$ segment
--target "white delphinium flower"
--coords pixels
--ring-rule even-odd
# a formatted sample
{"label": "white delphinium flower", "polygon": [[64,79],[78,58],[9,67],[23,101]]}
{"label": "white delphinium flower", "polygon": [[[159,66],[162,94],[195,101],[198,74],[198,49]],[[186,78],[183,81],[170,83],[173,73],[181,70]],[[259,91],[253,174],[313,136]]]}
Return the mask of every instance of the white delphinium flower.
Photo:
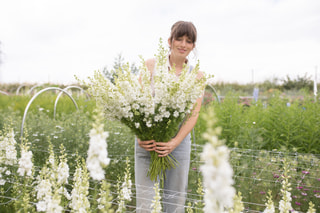
{"label": "white delphinium flower", "polygon": [[110,190],[110,184],[105,181],[107,180],[102,180],[101,182],[101,186],[98,201],[97,199],[99,212],[107,213],[111,213],[113,212],[112,205],[112,198]]}
{"label": "white delphinium flower", "polygon": [[118,177],[117,188],[117,195],[118,193],[117,199],[118,199],[117,203],[118,209],[117,207],[116,213],[120,213],[125,212],[126,208],[125,203],[125,201],[122,189],[120,186],[121,179],[122,178]]}
{"label": "white delphinium flower", "polygon": [[54,153],[52,144],[50,144],[49,147],[49,151],[50,155],[49,153],[48,164],[49,164],[51,168],[55,170],[57,167]]}
{"label": "white delphinium flower", "polygon": [[271,190],[268,191],[267,200],[268,200],[266,204],[266,209],[262,212],[265,213],[275,213],[275,208],[274,204],[272,200]]}
{"label": "white delphinium flower", "polygon": [[121,199],[118,203],[118,210],[117,208],[116,213],[121,213],[125,212],[126,206],[125,208],[125,203],[124,199]]}
{"label": "white delphinium flower", "polygon": [[4,185],[6,182],[6,180],[2,179],[1,180],[2,176],[0,173],[0,185]]}
{"label": "white delphinium flower", "polygon": [[228,213],[242,213],[244,209],[244,206],[242,200],[241,192],[238,192],[238,195],[235,195],[234,200],[234,205],[233,207],[228,209],[227,211],[223,211],[223,212]]}
{"label": "white delphinium flower", "polygon": [[225,146],[215,147],[211,144],[206,144],[203,149],[204,150],[201,156],[201,158],[206,162],[200,167],[204,177],[205,196],[204,194],[205,204],[205,212],[210,212],[214,209],[221,212],[225,208],[231,208],[233,205],[233,198],[235,194],[235,190],[232,186],[233,182],[234,183],[232,178],[233,172],[231,167],[228,161],[229,157],[229,149]]}
{"label": "white delphinium flower", "polygon": [[89,134],[90,135],[89,150],[88,148],[87,166],[91,177],[95,180],[102,180],[104,177],[104,172],[103,167],[104,167],[109,164],[110,160],[107,156],[108,156],[106,141],[107,136],[108,138],[108,133],[106,132],[98,132],[94,129],[92,129]]}
{"label": "white delphinium flower", "polygon": [[155,192],[155,197],[154,195],[152,203],[151,205],[152,209],[151,213],[160,213],[162,210],[161,201],[160,203],[161,198],[159,190],[159,183],[155,183],[154,188],[153,188]]}
{"label": "white delphinium flower", "polygon": [[129,201],[131,200],[132,190],[131,192],[132,184],[131,180],[130,165],[130,161],[128,157],[126,159],[126,168],[124,176],[124,181],[122,185],[121,193],[122,193],[124,199]]}
{"label": "white delphinium flower", "polygon": [[60,193],[64,195],[64,196],[67,200],[71,200],[71,195],[70,194],[65,187],[61,187],[59,190],[62,192]]}
{"label": "white delphinium flower", "polygon": [[[5,129],[3,134],[3,136],[1,130],[0,133],[0,165],[4,165],[4,167],[0,167],[0,185],[4,185],[6,183],[6,179],[5,175],[7,176],[11,174],[11,172],[7,166],[11,166],[15,164],[17,161],[17,159],[16,142],[14,138],[14,131],[13,129],[9,127],[5,127]],[[2,174],[4,174],[4,178],[3,176]]]}
{"label": "white delphinium flower", "polygon": [[60,162],[57,169],[57,183],[60,185],[66,184],[68,183],[69,173],[69,167],[67,163],[67,160],[63,154],[61,157],[60,155]]}
{"label": "white delphinium flower", "polygon": [[4,164],[5,163],[7,165],[13,165],[15,164],[17,160],[17,156],[16,145],[16,140],[14,138],[14,130],[11,128],[4,139],[5,149],[6,155]]}
{"label": "white delphinium flower", "polygon": [[36,186],[37,195],[37,199],[39,200],[47,196],[51,196],[52,192],[52,185],[50,180],[46,178],[42,179],[39,178],[38,182],[40,183]]}
{"label": "white delphinium flower", "polygon": [[35,189],[37,193],[37,197],[38,203],[36,203],[37,211],[47,211],[48,202],[49,203],[50,203],[52,199],[52,183],[50,179],[51,175],[52,175],[50,171],[51,170],[44,166],[37,177],[37,184],[35,188]]}
{"label": "white delphinium flower", "polygon": [[108,155],[106,139],[108,136],[108,132],[104,132],[104,125],[102,121],[103,117],[102,107],[98,106],[96,110],[95,109],[96,115],[94,115],[95,122],[93,125],[93,129],[91,129],[89,134],[90,138],[89,145],[87,161],[87,167],[90,173],[90,176],[95,180],[100,180],[104,179],[104,172],[105,174],[103,167],[107,166],[109,164],[110,160],[108,157]]}
{"label": "white delphinium flower", "polygon": [[19,165],[19,167],[17,171],[20,176],[32,176],[32,170],[33,166],[32,157],[32,153],[33,152],[29,151],[29,146],[26,144],[22,144],[21,147],[21,156],[18,163]]}
{"label": "white delphinium flower", "polygon": [[60,194],[56,194],[54,195],[53,195],[51,200],[49,201],[51,202],[48,202],[46,213],[60,213],[64,211],[62,210],[64,210],[62,206],[60,206],[61,198]]}
{"label": "white delphinium flower", "polygon": [[47,208],[47,206],[45,201],[38,201],[40,202],[36,203],[36,207],[38,212],[42,212],[41,211],[45,212]]}
{"label": "white delphinium flower", "polygon": [[[288,191],[281,190],[282,194],[282,200],[280,200],[279,205],[279,207],[280,213],[286,213],[292,210],[291,202],[292,200],[291,195],[292,194]],[[285,184],[283,181],[282,184]]]}
{"label": "white delphinium flower", "polygon": [[152,127],[152,125],[151,121],[147,121],[146,124],[147,127]]}
{"label": "white delphinium flower", "polygon": [[73,182],[74,182],[72,191],[71,192],[71,201],[69,205],[73,213],[74,212],[87,212],[90,208],[90,203],[87,196],[88,196],[89,192],[89,178],[88,173],[85,166],[77,165],[77,167],[74,174]]}
{"label": "white delphinium flower", "polygon": [[124,199],[129,201],[131,200],[132,190],[131,192],[132,183],[130,179],[128,179],[128,175],[126,173],[125,175],[125,180],[122,185],[122,192]]}
{"label": "white delphinium flower", "polygon": [[207,213],[216,212],[223,212],[225,208],[233,208],[233,199],[235,195],[235,189],[231,186],[234,182],[232,178],[233,172],[232,168],[229,163],[229,151],[228,147],[224,145],[223,141],[219,140],[218,137],[221,131],[219,128],[213,129],[213,125],[215,121],[215,117],[212,110],[210,110],[206,118],[207,124],[207,132],[203,135],[205,139],[209,142],[204,146],[203,151],[201,158],[204,162],[200,169],[203,174],[204,185],[205,191],[204,199],[205,203],[204,211]]}
{"label": "white delphinium flower", "polygon": [[292,200],[290,190],[291,192],[291,185],[289,182],[289,177],[290,179],[289,173],[289,169],[288,167],[289,165],[285,158],[283,163],[284,165],[284,169],[282,185],[281,194],[282,194],[282,198],[279,203],[279,209],[280,213],[286,213],[293,210],[291,203]]}
{"label": "white delphinium flower", "polygon": [[42,168],[38,177],[37,178],[37,185],[36,187],[38,204],[37,202],[36,206],[38,211],[53,212],[57,213],[63,211],[63,207],[60,206],[61,200],[61,196],[65,194],[63,190],[67,190],[61,185],[68,183],[67,179],[69,175],[69,167],[68,167],[63,145],[61,145],[61,151],[60,162],[57,167],[57,163],[52,145],[49,140],[49,156],[47,160],[47,166]]}
{"label": "white delphinium flower", "polygon": [[309,207],[307,213],[316,213],[316,209],[314,209],[315,205],[310,201],[309,203]]}
{"label": "white delphinium flower", "polygon": [[131,177],[130,168],[130,161],[128,157],[126,159],[126,167],[124,175],[124,179],[122,184],[120,188],[120,185],[121,179],[119,176],[117,185],[118,199],[118,208],[116,212],[121,212],[125,211],[126,207],[125,206],[125,201],[131,201],[131,197],[132,193],[131,189],[132,187]]}
{"label": "white delphinium flower", "polygon": [[173,117],[174,116],[175,117],[179,117],[179,112],[178,111],[174,111]]}

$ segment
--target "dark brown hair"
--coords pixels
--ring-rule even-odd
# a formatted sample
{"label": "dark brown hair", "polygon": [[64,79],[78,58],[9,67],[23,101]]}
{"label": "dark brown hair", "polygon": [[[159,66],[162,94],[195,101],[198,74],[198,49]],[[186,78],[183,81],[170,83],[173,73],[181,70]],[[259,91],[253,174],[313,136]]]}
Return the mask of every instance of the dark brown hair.
{"label": "dark brown hair", "polygon": [[170,38],[169,38],[172,43],[173,39],[176,39],[185,35],[193,42],[191,43],[195,43],[197,39],[197,31],[193,23],[191,22],[181,21],[177,21],[171,28],[171,33]]}

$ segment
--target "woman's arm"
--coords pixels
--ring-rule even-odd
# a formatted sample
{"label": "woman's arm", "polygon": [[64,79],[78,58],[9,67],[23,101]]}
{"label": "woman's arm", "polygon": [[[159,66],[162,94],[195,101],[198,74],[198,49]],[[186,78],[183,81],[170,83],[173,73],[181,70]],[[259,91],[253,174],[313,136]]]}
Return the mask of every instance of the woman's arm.
{"label": "woman's arm", "polygon": [[[156,147],[155,151],[160,154],[157,156],[162,157],[166,156],[169,154],[174,150],[191,131],[194,127],[197,121],[200,112],[203,96],[202,94],[202,97],[198,98],[191,113],[191,114],[181,127],[177,135],[168,142],[155,142],[156,146]],[[199,79],[203,77],[203,73],[199,71],[197,78],[199,78]]]}

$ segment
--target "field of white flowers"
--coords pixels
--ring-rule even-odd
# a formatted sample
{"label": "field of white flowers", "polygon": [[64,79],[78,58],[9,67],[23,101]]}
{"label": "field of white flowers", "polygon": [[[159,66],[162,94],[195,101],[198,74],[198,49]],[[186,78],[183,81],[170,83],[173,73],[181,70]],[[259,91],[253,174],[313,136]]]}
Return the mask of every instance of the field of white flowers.
{"label": "field of white flowers", "polygon": [[[56,93],[48,92],[38,96],[31,105],[24,121],[24,133],[20,132],[26,107],[31,99],[32,95],[0,95],[0,212],[135,212],[134,154],[134,137],[131,131],[120,123],[103,119],[101,111],[87,96],[75,93],[71,96],[77,101],[78,110],[68,96],[62,96],[55,110]],[[316,212],[320,207],[320,177],[319,132],[320,113],[319,104],[307,96],[302,100],[291,100],[280,94],[272,94],[266,103],[261,101],[248,104],[239,103],[239,99],[228,95],[221,104],[215,100],[203,107],[201,115],[193,133],[193,140],[186,207],[186,212]],[[149,198],[155,212],[161,212],[161,197]],[[154,189],[160,196],[162,189],[155,185]]]}

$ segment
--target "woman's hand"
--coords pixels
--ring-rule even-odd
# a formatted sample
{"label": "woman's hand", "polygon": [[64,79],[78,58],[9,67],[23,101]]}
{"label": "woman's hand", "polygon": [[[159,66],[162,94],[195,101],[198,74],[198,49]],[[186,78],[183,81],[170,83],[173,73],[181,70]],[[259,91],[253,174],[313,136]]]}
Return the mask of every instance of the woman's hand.
{"label": "woman's hand", "polygon": [[141,141],[141,140],[137,138],[138,143],[140,147],[141,147],[147,151],[155,151],[156,145],[156,144],[155,140]]}
{"label": "woman's hand", "polygon": [[179,144],[176,140],[172,139],[170,141],[166,142],[155,142],[156,146],[154,151],[158,153],[158,157],[164,157],[170,154]]}

